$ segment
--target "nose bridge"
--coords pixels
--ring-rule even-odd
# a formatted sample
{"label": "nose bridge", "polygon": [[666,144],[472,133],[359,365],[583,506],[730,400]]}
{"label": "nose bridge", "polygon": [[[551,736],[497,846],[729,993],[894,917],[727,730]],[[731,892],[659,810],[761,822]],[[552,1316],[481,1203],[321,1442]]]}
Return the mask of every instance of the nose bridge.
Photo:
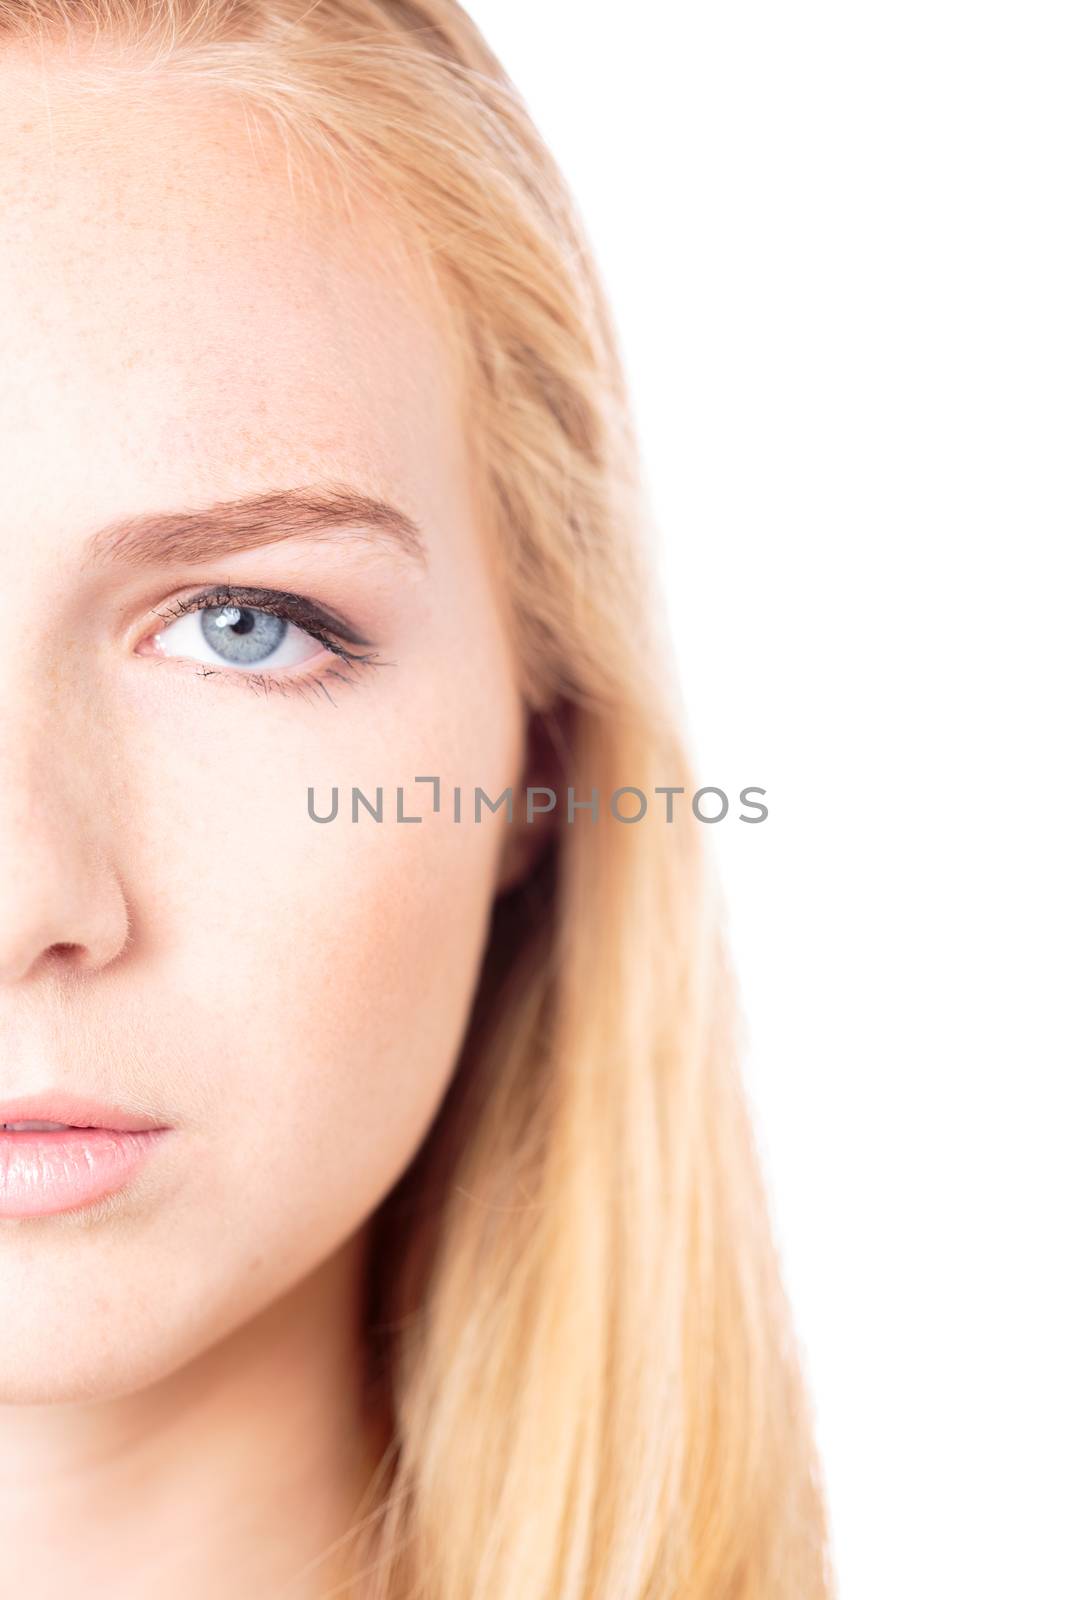
{"label": "nose bridge", "polygon": [[81,970],[107,963],[124,946],[128,932],[126,901],[110,845],[108,739],[90,704],[56,673],[34,686],[5,663],[0,680],[0,984],[18,983],[55,955]]}

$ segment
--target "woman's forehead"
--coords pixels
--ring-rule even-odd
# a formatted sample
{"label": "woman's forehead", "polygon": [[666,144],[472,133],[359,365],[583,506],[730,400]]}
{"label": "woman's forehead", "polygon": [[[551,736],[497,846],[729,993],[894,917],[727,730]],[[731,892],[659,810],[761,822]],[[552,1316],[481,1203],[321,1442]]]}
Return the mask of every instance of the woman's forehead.
{"label": "woman's forehead", "polygon": [[5,221],[0,240],[0,430],[17,470],[0,493],[39,502],[43,485],[78,478],[85,494],[132,473],[140,486],[134,500],[166,499],[169,486],[207,495],[265,483],[351,474],[377,492],[431,505],[462,485],[462,442],[455,379],[440,318],[393,222],[370,203],[358,200],[345,216],[320,203],[298,172],[291,183],[286,142],[240,104],[188,88],[151,106],[117,96],[88,100],[60,74],[46,89],[19,69],[9,95],[4,54],[0,51],[0,181]]}

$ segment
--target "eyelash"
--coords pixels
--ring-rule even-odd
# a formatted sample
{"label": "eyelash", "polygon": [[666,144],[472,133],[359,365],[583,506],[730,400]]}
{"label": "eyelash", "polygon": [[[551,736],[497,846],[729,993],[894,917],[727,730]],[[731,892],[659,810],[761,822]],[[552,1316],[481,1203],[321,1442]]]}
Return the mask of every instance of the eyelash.
{"label": "eyelash", "polygon": [[268,613],[287,621],[315,639],[338,658],[338,664],[327,671],[276,673],[237,672],[196,663],[200,677],[219,676],[226,680],[238,679],[255,692],[305,695],[306,690],[319,690],[333,703],[325,682],[329,678],[343,684],[358,681],[364,673],[384,664],[373,649],[362,655],[350,650],[332,635],[328,620],[311,601],[302,596],[274,590],[223,585],[182,599],[154,613],[165,622],[175,621],[188,613],[229,606]]}

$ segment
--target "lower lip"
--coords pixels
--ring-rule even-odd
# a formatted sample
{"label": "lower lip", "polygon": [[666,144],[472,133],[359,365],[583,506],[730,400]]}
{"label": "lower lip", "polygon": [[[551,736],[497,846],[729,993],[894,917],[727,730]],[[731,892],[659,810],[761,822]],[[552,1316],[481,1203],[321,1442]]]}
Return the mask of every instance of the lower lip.
{"label": "lower lip", "polygon": [[158,1143],[170,1130],[166,1128],[132,1131],[97,1128],[74,1128],[48,1131],[0,1131],[0,1218],[23,1218],[75,1210],[118,1191],[132,1178]]}

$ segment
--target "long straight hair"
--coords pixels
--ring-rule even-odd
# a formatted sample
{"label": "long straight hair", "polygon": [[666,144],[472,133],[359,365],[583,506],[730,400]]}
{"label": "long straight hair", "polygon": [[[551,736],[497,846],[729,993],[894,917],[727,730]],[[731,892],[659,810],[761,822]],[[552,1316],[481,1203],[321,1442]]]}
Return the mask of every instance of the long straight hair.
{"label": "long straight hair", "polygon": [[[653,536],[614,327],[573,199],[507,74],[455,0],[0,0],[0,37],[64,52],[90,92],[184,78],[235,96],[281,131],[301,170],[341,204],[368,192],[391,211],[439,297],[464,377],[467,435],[487,540],[499,567],[529,717],[579,802],[598,794],[604,813],[561,825],[525,882],[497,900],[465,1045],[439,1112],[411,1165],[371,1219],[363,1334],[388,1417],[388,1449],[351,1533],[359,1557],[341,1587],[364,1600],[824,1600],[831,1591],[822,1494],[804,1385],[738,1071],[739,1031],[720,900],[703,830],[686,801],[695,787],[657,588]],[[650,813],[632,827],[607,814],[608,797],[624,785],[644,792],[678,785],[674,822]]]}

